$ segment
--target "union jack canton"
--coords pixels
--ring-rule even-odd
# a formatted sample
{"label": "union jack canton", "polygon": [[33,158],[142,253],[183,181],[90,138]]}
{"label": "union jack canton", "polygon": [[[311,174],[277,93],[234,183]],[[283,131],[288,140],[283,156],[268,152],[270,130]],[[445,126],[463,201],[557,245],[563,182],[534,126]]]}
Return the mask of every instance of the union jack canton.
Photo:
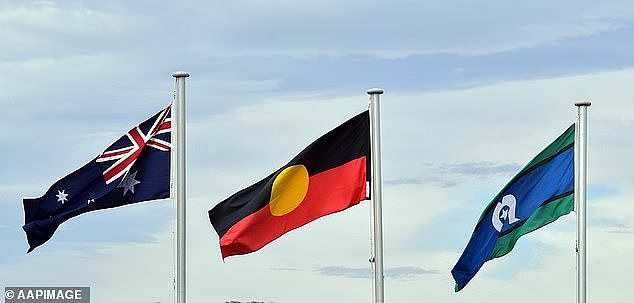
{"label": "union jack canton", "polygon": [[83,213],[95,210],[110,208],[129,204],[170,197],[170,152],[172,148],[171,141],[171,105],[133,128],[92,161],[53,184],[41,198],[24,198],[25,224],[23,228],[26,233],[30,252],[50,239],[60,224],[69,219]]}

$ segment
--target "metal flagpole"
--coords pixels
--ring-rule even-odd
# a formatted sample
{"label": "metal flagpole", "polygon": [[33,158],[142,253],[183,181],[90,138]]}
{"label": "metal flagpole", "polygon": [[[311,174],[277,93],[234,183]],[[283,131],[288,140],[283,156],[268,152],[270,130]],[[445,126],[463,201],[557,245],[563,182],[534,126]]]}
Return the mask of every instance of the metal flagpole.
{"label": "metal flagpole", "polygon": [[587,181],[587,109],[592,103],[587,102],[578,102],[574,104],[578,109],[576,132],[575,151],[578,152],[575,156],[575,170],[576,174],[575,179],[575,194],[577,222],[577,303],[586,303],[586,243],[587,217],[586,213],[587,207],[586,195]]}
{"label": "metal flagpole", "polygon": [[384,285],[383,262],[382,214],[382,200],[381,161],[380,126],[380,95],[384,92],[382,89],[374,88],[366,91],[370,96],[370,109],[371,131],[372,136],[371,145],[371,183],[372,189],[371,194],[371,198],[373,202],[373,215],[374,227],[373,231],[374,247],[373,256],[374,268],[374,302],[379,303],[384,303]]}
{"label": "metal flagpole", "polygon": [[185,79],[190,75],[186,72],[182,71],[178,71],[171,74],[176,80],[176,101],[175,112],[172,116],[176,121],[176,140],[175,149],[177,158],[176,163],[176,174],[177,184],[176,188],[177,200],[177,267],[176,303],[186,303],[186,163],[185,159],[186,155],[185,142],[186,142],[185,127]]}

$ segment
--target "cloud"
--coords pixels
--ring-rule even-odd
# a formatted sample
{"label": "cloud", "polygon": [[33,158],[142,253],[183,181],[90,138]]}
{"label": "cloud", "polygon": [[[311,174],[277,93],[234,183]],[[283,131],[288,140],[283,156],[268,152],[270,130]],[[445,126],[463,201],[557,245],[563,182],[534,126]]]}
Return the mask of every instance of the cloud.
{"label": "cloud", "polygon": [[388,185],[418,185],[423,184],[423,181],[421,179],[409,178],[410,179],[400,178],[402,179],[397,179],[387,180],[383,181],[383,184]]}
{"label": "cloud", "polygon": [[491,175],[501,174],[506,175],[513,172],[516,172],[522,167],[517,164],[505,164],[483,161],[484,162],[479,162],[448,164],[442,164],[438,167],[433,163],[427,163],[431,167],[435,167],[438,171],[452,174],[457,174],[467,176],[485,177]]}
{"label": "cloud", "polygon": [[634,228],[629,225],[625,224],[615,224],[607,228],[606,232],[610,233],[623,234],[634,234]]}
{"label": "cloud", "polygon": [[[322,275],[331,276],[350,278],[356,278],[371,279],[373,276],[373,272],[371,268],[354,268],[338,266],[330,266],[317,269],[317,272]],[[418,267],[408,266],[401,267],[386,268],[384,272],[385,277],[395,279],[412,279],[418,277],[416,276],[431,274],[439,274],[439,272],[435,270],[429,270]]]}
{"label": "cloud", "polygon": [[271,270],[276,271],[301,271],[301,269],[294,268],[278,267],[273,267],[275,268],[270,268]]}
{"label": "cloud", "polygon": [[447,163],[434,163],[428,162],[423,164],[423,170],[426,177],[416,178],[409,178],[389,179],[384,181],[384,184],[393,186],[400,185],[410,185],[433,184],[445,187],[452,187],[469,180],[475,177],[480,178],[488,178],[497,175],[507,176],[519,170],[522,166],[515,164],[508,164],[483,161],[481,162]]}
{"label": "cloud", "polygon": [[343,277],[350,278],[361,278],[368,279],[372,278],[372,268],[354,268],[335,266],[331,266],[329,267],[324,267],[317,269],[317,272],[322,275]]}
{"label": "cloud", "polygon": [[72,54],[101,52],[116,48],[117,40],[128,36],[129,28],[134,25],[144,27],[142,22],[135,21],[126,14],[111,12],[98,8],[94,9],[87,6],[62,5],[47,1],[38,1],[29,3],[9,4],[5,3],[0,9],[0,36],[12,46],[11,51],[1,53],[0,60],[12,60],[33,57],[65,56],[70,49]]}
{"label": "cloud", "polygon": [[588,191],[589,199],[596,200],[600,200],[618,194],[618,192],[613,186],[604,184],[602,184],[592,183],[588,185]]}
{"label": "cloud", "polygon": [[411,185],[432,184],[447,188],[455,186],[459,184],[459,182],[448,179],[450,178],[445,178],[437,176],[430,176],[422,178],[410,178],[392,179],[386,180],[382,183],[388,186]]}
{"label": "cloud", "polygon": [[[171,36],[169,41],[175,45],[188,45],[186,54],[210,57],[249,57],[268,58],[279,56],[288,58],[368,56],[391,60],[435,54],[452,54],[462,56],[480,56],[559,43],[563,41],[612,32],[629,26],[634,18],[634,11],[626,0],[608,3],[581,3],[570,1],[548,2],[549,14],[543,14],[541,6],[522,3],[505,4],[482,1],[461,1],[452,7],[442,3],[402,1],[378,1],[369,6],[360,1],[323,1],[297,5],[284,0],[267,1],[266,9],[254,5],[252,1],[235,1],[213,5],[197,2],[174,6],[167,2],[156,1],[153,7],[121,1],[111,1],[107,3],[59,3],[44,1],[26,4],[19,2],[4,5],[0,11],[0,35],[13,46],[14,51],[2,53],[5,58],[24,58],[28,56],[59,56],[69,53],[129,52],[155,57],[169,56],[162,37]],[[189,15],[187,23],[167,23],[163,21],[174,14]],[[447,15],[452,16],[453,22],[448,22]],[[482,13],[473,15],[474,9]]]}
{"label": "cloud", "polygon": [[[23,192],[28,191],[28,190],[33,188],[33,186],[29,184],[2,184],[4,185],[0,185],[0,193],[5,194],[12,194],[18,192]],[[0,201],[0,203],[4,202],[8,202],[6,201]]]}
{"label": "cloud", "polygon": [[[214,18],[205,18],[197,13],[191,20],[201,28],[223,27],[213,38],[213,44],[219,48],[220,53],[230,53],[237,56],[276,56],[295,57],[367,55],[393,59],[416,55],[443,54],[456,54],[468,56],[496,53],[558,42],[562,40],[588,36],[617,29],[632,19],[632,9],[626,2],[620,1],[607,5],[581,4],[570,1],[548,3],[550,14],[543,14],[538,6],[521,3],[505,4],[482,1],[463,1],[451,6],[430,2],[392,1],[378,1],[369,6],[359,1],[322,1],[300,6],[291,4],[286,0],[267,2],[267,9],[245,7],[242,1],[216,6],[214,12],[200,11],[206,15],[212,14]],[[239,16],[243,22],[235,23],[226,16]],[[460,22],[447,22],[448,15]],[[249,30],[258,27],[257,33]],[[284,32],[283,37],[274,33]]]}

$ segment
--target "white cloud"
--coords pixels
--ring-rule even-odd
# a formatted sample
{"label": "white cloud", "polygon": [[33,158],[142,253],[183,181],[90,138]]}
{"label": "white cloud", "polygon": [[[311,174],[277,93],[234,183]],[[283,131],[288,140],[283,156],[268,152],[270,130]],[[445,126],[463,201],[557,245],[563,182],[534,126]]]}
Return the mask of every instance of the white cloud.
{"label": "white cloud", "polygon": [[[177,5],[167,2],[155,2],[153,7],[140,7],[126,2],[92,3],[71,3],[38,2],[31,4],[4,5],[0,10],[0,37],[12,45],[12,51],[2,54],[9,58],[23,58],[27,56],[42,56],[124,51],[154,56],[167,55],[171,45],[187,45],[187,53],[208,56],[284,56],[297,58],[323,56],[367,55],[390,59],[401,58],[414,55],[453,54],[468,56],[489,54],[556,43],[564,40],[590,36],[627,27],[634,16],[634,10],[628,1],[613,1],[609,3],[580,3],[576,1],[560,1],[518,2],[462,1],[449,5],[432,1],[331,1],[323,1],[300,4],[284,0],[277,0],[259,4],[252,1],[236,1],[216,3],[212,6],[198,2]],[[168,22],[175,15],[188,15],[187,20]]]}
{"label": "white cloud", "polygon": [[15,260],[0,265],[0,280],[8,285],[27,286],[82,286],[91,287],[91,302],[172,302],[173,257],[169,233],[162,233],[158,235],[159,243],[127,244],[103,244],[83,251],[69,250],[62,250],[52,251],[42,247],[28,255],[24,255]]}
{"label": "white cloud", "polygon": [[0,7],[0,35],[6,44],[11,46],[10,51],[5,51],[0,57],[4,59],[9,58],[13,59],[55,55],[78,54],[89,52],[97,52],[105,47],[112,49],[117,38],[127,37],[127,33],[133,22],[139,27],[142,23],[140,19],[135,20],[126,14],[110,12],[104,10],[92,9],[84,5],[64,7],[54,2],[46,1],[39,1],[28,3],[21,2],[13,5],[5,4]]}
{"label": "white cloud", "polygon": [[[223,28],[210,41],[223,55],[260,56],[280,55],[293,57],[322,56],[371,55],[386,58],[400,58],[413,55],[444,54],[448,53],[468,56],[488,54],[538,46],[619,29],[632,19],[634,11],[629,3],[622,1],[597,4],[568,1],[535,3],[517,2],[460,1],[450,6],[430,1],[405,1],[346,2],[328,1],[299,5],[281,1],[268,2],[262,6],[254,6],[252,2],[234,2],[218,6],[214,12],[205,11],[193,18],[193,22],[204,28]],[[242,22],[233,22],[238,17]],[[216,18],[208,18],[210,13]]]}

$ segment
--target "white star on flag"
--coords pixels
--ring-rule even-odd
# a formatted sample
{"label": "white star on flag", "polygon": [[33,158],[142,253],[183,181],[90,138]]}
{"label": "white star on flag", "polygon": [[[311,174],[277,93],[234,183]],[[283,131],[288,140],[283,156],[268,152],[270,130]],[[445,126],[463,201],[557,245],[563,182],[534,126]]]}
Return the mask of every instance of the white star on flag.
{"label": "white star on flag", "polygon": [[503,209],[501,215],[500,214],[500,219],[506,219],[508,215],[508,211],[507,209]]}
{"label": "white star on flag", "polygon": [[58,194],[55,196],[58,198],[58,202],[61,202],[62,206],[67,200],[68,194],[65,193],[65,190],[61,190],[60,192],[58,189]]}
{"label": "white star on flag", "polygon": [[117,188],[123,188],[124,191],[123,196],[125,196],[128,191],[131,191],[134,195],[134,186],[141,183],[137,180],[135,178],[138,171],[133,172],[135,173],[130,173],[126,175],[119,185],[118,184]]}

